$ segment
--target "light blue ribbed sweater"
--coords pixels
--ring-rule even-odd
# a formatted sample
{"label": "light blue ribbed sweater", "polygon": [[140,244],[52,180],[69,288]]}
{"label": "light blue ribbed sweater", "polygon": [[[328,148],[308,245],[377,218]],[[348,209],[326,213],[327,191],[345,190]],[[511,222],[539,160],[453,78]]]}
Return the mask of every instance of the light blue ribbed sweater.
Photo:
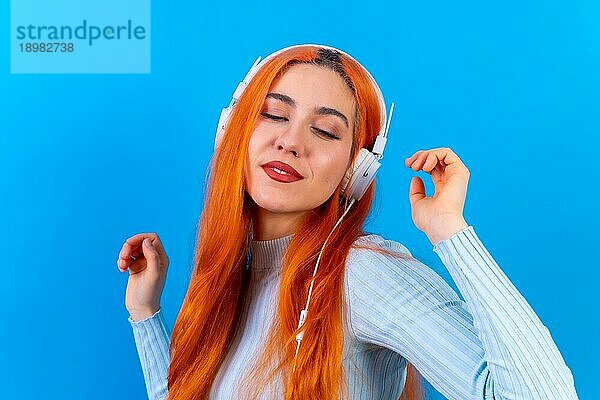
{"label": "light blue ribbed sweater", "polygon": [[[548,330],[481,243],[471,225],[433,247],[454,280],[464,300],[433,270],[416,259],[404,260],[382,255],[368,250],[351,248],[348,257],[345,277],[349,327],[345,335],[343,364],[348,381],[350,398],[364,400],[398,400],[404,387],[407,361],[413,364],[425,379],[449,400],[487,399],[577,400],[572,373],[564,361]],[[233,343],[211,388],[210,400],[240,399],[235,393],[236,383],[257,354],[275,312],[282,256],[292,236],[252,242],[251,276],[245,308]],[[141,321],[133,321],[129,316],[149,399],[164,399],[167,393],[167,374],[169,363],[170,333],[160,308],[155,314]],[[406,247],[395,241],[372,234],[357,239],[413,256]],[[284,392],[278,384],[278,393]]]}

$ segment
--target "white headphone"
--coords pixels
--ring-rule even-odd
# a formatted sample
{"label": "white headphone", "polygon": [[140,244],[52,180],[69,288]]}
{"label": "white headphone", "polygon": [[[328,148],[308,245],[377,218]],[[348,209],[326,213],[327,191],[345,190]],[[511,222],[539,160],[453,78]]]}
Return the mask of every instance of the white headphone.
{"label": "white headphone", "polygon": [[[326,239],[319,254],[313,274],[305,308],[300,313],[298,329],[302,327],[307,316],[314,280],[323,250],[329,238],[353,204],[361,198],[373,180],[381,164],[378,160],[382,158],[387,139],[387,135],[395,103],[391,103],[389,118],[386,124],[386,107],[383,95],[377,83],[368,70],[350,55],[336,48],[324,45],[314,44],[301,44],[287,47],[279,50],[269,55],[260,62],[260,55],[256,60],[244,78],[238,85],[233,94],[229,106],[223,108],[220,115],[215,138],[214,151],[220,145],[224,131],[232,111],[240,97],[258,70],[271,58],[282,52],[295,47],[310,46],[336,51],[356,62],[368,76],[378,96],[381,115],[382,126],[377,136],[372,150],[361,148],[352,166],[347,170],[342,183],[341,194],[350,200],[349,205]],[[297,342],[296,355],[297,356],[304,331],[300,331],[296,337]],[[250,265],[252,257],[250,252],[247,256],[246,269]],[[293,372],[296,367],[295,358]],[[252,228],[250,234],[252,239]]]}

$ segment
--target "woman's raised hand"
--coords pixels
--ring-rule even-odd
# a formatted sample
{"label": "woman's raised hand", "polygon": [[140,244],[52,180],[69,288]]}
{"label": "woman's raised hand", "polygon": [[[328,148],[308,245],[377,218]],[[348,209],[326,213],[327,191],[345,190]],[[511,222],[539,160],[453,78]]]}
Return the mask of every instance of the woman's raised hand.
{"label": "woman's raised hand", "polygon": [[449,238],[455,233],[468,226],[463,214],[470,172],[460,158],[449,148],[436,148],[427,150],[419,150],[405,160],[405,165],[415,171],[423,170],[429,174],[434,184],[434,196],[426,196],[424,182],[417,175],[411,179],[409,191],[409,199],[411,206],[411,214],[416,227],[424,232],[434,245],[442,240]]}
{"label": "woman's raised hand", "polygon": [[126,292],[125,305],[133,321],[138,321],[153,315],[160,307],[160,300],[165,282],[169,260],[157,233],[139,233],[127,239],[121,249],[117,263],[120,272],[130,271]]}

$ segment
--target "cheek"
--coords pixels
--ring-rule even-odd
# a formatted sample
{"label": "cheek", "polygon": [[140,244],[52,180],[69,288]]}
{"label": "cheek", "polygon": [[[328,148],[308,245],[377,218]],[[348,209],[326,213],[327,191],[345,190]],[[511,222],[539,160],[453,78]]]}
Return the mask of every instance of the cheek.
{"label": "cheek", "polygon": [[323,159],[319,169],[319,181],[326,185],[335,187],[340,183],[346,171],[346,167],[348,163],[349,158],[349,154],[338,154],[329,156]]}

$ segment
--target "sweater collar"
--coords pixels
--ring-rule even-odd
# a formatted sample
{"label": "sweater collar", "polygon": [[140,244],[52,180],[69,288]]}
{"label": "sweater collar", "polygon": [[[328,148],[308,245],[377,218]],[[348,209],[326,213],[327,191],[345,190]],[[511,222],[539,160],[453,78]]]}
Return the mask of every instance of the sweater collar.
{"label": "sweater collar", "polygon": [[254,270],[277,270],[280,268],[284,254],[294,234],[291,234],[286,236],[269,240],[252,240],[251,245],[251,268]]}

